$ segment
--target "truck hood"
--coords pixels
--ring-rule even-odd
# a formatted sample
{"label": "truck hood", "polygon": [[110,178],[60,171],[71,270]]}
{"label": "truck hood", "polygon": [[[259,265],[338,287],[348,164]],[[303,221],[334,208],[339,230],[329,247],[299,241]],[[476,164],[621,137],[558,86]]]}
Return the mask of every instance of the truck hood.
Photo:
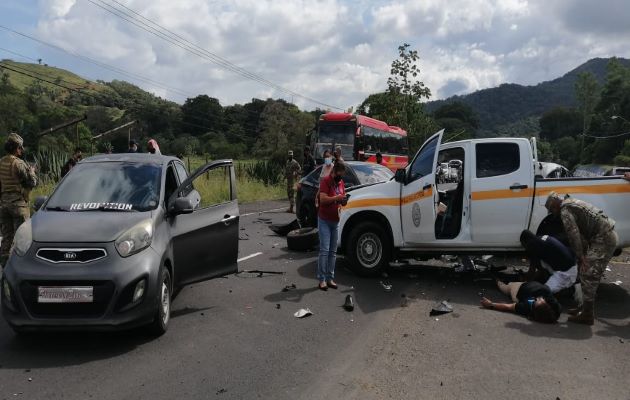
{"label": "truck hood", "polygon": [[74,243],[94,243],[111,242],[115,240],[124,232],[138,223],[153,216],[151,212],[110,212],[92,211],[70,212],[41,210],[34,214],[31,221],[32,227],[33,241],[37,242]]}
{"label": "truck hood", "polygon": [[400,192],[401,184],[392,179],[388,181],[361,187],[357,187],[349,191],[350,199],[344,209],[349,209],[378,206],[380,205],[389,206],[398,206],[400,199]]}

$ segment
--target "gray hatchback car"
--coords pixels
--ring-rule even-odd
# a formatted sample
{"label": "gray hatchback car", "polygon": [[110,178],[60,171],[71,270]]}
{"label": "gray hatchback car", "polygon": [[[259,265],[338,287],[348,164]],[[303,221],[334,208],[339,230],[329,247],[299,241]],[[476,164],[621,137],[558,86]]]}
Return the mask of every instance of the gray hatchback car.
{"label": "gray hatchback car", "polygon": [[233,163],[229,160],[215,161],[202,167],[189,176],[183,163],[178,158],[143,154],[96,155],[78,163],[63,179],[49,198],[38,198],[35,203],[37,211],[16,233],[11,254],[3,273],[1,289],[2,311],[10,326],[17,332],[41,329],[83,329],[114,330],[146,325],[156,334],[163,334],[168,328],[172,294],[185,285],[236,272],[237,266],[239,212]]}

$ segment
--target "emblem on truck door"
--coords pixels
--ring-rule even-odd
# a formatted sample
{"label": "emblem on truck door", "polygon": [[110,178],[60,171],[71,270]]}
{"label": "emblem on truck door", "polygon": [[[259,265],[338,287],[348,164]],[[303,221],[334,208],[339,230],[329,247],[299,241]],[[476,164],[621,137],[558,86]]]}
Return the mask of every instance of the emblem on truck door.
{"label": "emblem on truck door", "polygon": [[415,226],[418,227],[420,226],[421,218],[420,207],[418,203],[414,203],[412,207],[412,219]]}

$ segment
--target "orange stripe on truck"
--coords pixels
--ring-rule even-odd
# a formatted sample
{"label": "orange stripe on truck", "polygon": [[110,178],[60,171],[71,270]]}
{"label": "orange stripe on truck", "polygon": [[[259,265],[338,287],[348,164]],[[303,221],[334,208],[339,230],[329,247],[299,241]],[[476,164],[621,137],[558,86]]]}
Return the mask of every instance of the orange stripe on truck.
{"label": "orange stripe on truck", "polygon": [[[603,194],[630,193],[630,184],[625,184],[620,184],[595,185],[585,186],[564,186],[542,187],[536,188],[535,196],[547,196],[553,191],[563,194]],[[508,189],[473,192],[471,196],[472,200],[490,200],[516,198],[529,197],[534,195],[533,189],[527,188],[528,189],[514,190]]]}
{"label": "orange stripe on truck", "polygon": [[403,205],[425,198],[432,196],[432,188],[422,191],[417,192],[406,196],[401,199],[397,198],[384,198],[368,199],[350,200],[347,205],[343,208],[347,209],[352,208],[362,208],[380,206],[398,206]]}

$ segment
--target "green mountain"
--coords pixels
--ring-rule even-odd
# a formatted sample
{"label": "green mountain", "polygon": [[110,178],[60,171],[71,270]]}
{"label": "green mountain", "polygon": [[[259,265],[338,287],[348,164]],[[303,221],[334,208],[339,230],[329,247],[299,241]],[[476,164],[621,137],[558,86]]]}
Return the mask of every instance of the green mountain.
{"label": "green mountain", "polygon": [[[500,134],[513,136],[520,135],[530,135],[538,131],[538,119],[545,112],[559,106],[566,107],[574,107],[576,103],[574,86],[579,74],[583,72],[592,72],[601,85],[604,81],[610,58],[593,58],[559,78],[530,86],[525,86],[517,84],[503,84],[498,87],[476,91],[467,95],[453,96],[444,100],[433,101],[426,103],[426,111],[433,112],[445,104],[458,101],[470,106],[479,118],[479,136],[493,136]],[[626,67],[630,66],[630,59],[617,58]]]}

